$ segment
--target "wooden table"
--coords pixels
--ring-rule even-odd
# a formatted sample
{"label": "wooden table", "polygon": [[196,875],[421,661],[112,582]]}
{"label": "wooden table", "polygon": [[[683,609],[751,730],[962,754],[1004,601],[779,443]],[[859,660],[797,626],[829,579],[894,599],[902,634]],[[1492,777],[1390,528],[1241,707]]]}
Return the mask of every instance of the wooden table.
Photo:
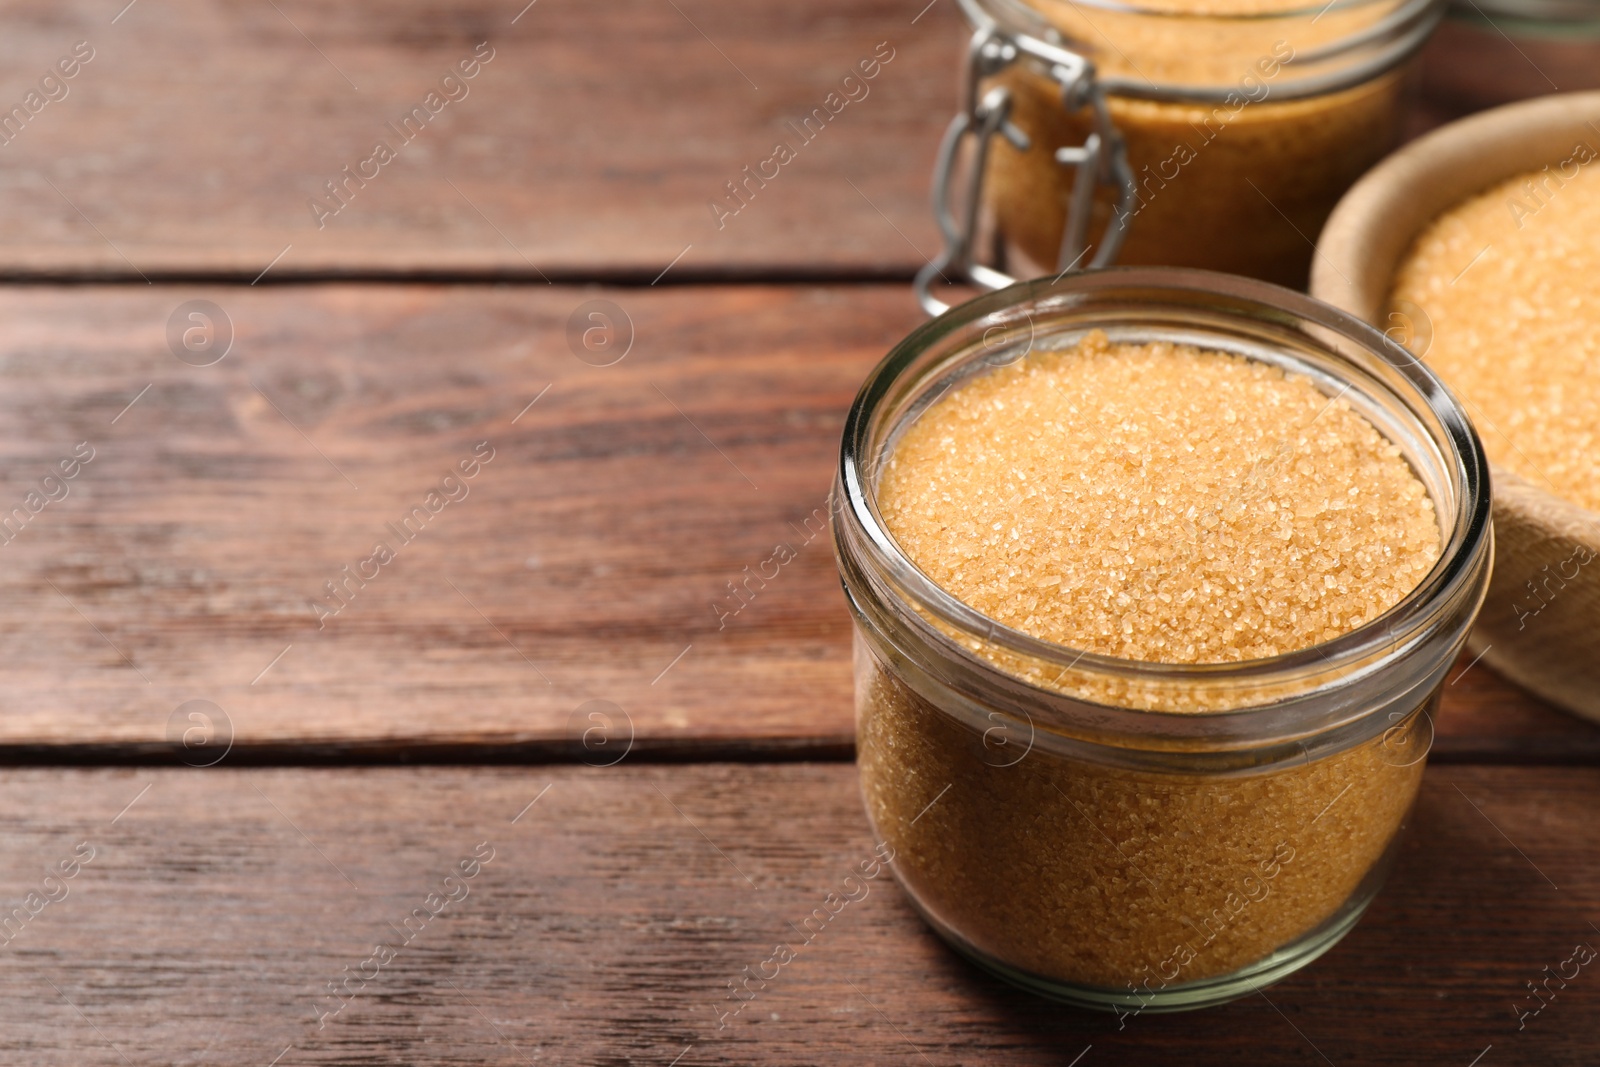
{"label": "wooden table", "polygon": [[[1202,1014],[1130,1021],[1062,1009],[1013,992],[957,961],[921,925],[887,880],[830,928],[744,1013],[724,1026],[719,1014],[730,982],[871,849],[852,768],[847,618],[826,539],[807,535],[823,505],[845,407],[866,370],[918,319],[906,282],[936,245],[925,202],[933,150],[953,100],[960,23],[950,1],[738,5],[725,0],[15,4],[6,18],[4,99],[19,101],[59,58],[87,40],[92,59],[0,149],[0,513],[56,485],[51,499],[0,544],[0,892],[13,919],[0,968],[0,1060],[17,1063],[1594,1063],[1600,981],[1584,975],[1518,1029],[1528,983],[1600,935],[1600,734],[1463,661],[1447,690],[1434,756],[1399,871],[1360,928],[1325,958],[1266,995]],[[893,50],[869,94],[718,229],[707,203],[770,151],[787,117],[810,111],[860,58]],[[727,585],[780,541],[798,558],[734,619],[714,607]],[[342,174],[373,156],[373,140],[423,107],[410,140],[360,184]],[[571,341],[598,307],[617,328],[611,365]],[[1412,132],[1463,108],[1449,95],[1415,102]],[[62,457],[93,451],[66,487],[40,481]],[[1426,58],[1448,71],[1457,45],[1439,44]]]}

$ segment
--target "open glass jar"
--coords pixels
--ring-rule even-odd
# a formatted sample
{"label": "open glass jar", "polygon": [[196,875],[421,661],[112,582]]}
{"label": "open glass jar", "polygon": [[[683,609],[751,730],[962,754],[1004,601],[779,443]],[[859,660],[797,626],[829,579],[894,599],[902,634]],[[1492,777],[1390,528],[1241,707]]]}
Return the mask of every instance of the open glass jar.
{"label": "open glass jar", "polygon": [[[855,624],[858,765],[866,807],[877,836],[894,847],[896,875],[931,926],[967,957],[1020,986],[1079,1005],[1132,1011],[1195,1008],[1246,994],[1309,963],[1352,927],[1375,894],[1420,781],[1439,690],[1483,599],[1492,556],[1487,462],[1468,420],[1434,375],[1369,326],[1307,297],[1252,280],[1189,270],[1115,269],[1020,285],[970,302],[917,329],[870,374],[847,417],[835,494],[835,549]],[[998,365],[1075,344],[1093,329],[1126,342],[1174,341],[1274,364],[1345,400],[1400,451],[1434,503],[1441,555],[1421,583],[1380,616],[1329,641],[1268,659],[1178,665],[1113,658],[1042,641],[980,614],[924,575],[888,531],[878,505],[879,474],[899,435],[947,390]]]}
{"label": "open glass jar", "polygon": [[[972,27],[962,107],[946,134],[935,173],[934,201],[946,248],[918,277],[919,299],[932,314],[945,309],[930,288],[939,277],[995,289],[1014,279],[1112,263],[1189,266],[1243,274],[1294,286],[1304,285],[1316,235],[1342,193],[1393,146],[1398,132],[1401,69],[1441,18],[1440,0],[959,0]],[[1004,270],[978,261],[991,236]]]}

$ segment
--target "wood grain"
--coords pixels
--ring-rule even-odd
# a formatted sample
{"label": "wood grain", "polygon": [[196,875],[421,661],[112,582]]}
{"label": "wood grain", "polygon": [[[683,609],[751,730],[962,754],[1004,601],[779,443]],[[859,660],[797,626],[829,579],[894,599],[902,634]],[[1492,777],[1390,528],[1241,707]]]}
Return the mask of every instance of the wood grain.
{"label": "wood grain", "polygon": [[[0,106],[15,106],[77,41],[88,41],[95,57],[0,152],[0,277],[256,277],[272,263],[269,278],[386,275],[651,280],[672,261],[672,278],[907,276],[938,249],[927,200],[936,145],[955,105],[964,28],[953,2],[828,0],[803,7],[710,0],[629,0],[599,5],[566,0],[407,0],[403,2],[228,4],[183,0],[155,4],[78,1],[15,4],[0,46]],[[1550,86],[1500,35],[1449,23],[1423,55],[1424,78],[1408,126],[1413,134],[1472,109]],[[495,56],[413,140],[401,146],[388,130],[485,40]],[[787,125],[809,115],[883,41],[895,56],[813,141],[802,144]],[[350,203],[320,227],[308,203],[366,158],[379,138],[392,140],[398,156],[365,185],[344,185]],[[797,156],[719,228],[709,206],[784,141]],[[1565,88],[1596,63],[1594,44],[1570,43],[1538,62]]]}
{"label": "wood grain", "polygon": [[[1600,1032],[1600,985],[1586,969],[1519,1032],[1513,1005],[1578,943],[1600,941],[1589,921],[1600,906],[1593,807],[1600,802],[1600,773],[1593,769],[1437,768],[1429,770],[1409,841],[1390,883],[1356,931],[1315,965],[1259,996],[1201,1014],[1116,1018],[1061,1008],[1010,990],[961,963],[926,931],[887,876],[839,915],[745,1010],[719,1030],[729,980],[766,957],[873,846],[848,765],[633,767],[612,768],[131,771],[19,770],[0,781],[0,893],[12,908],[84,840],[95,856],[1,951],[0,1048],[7,1061],[35,1064],[311,1063],[522,1064],[723,1063],[1066,1064],[1092,1045],[1079,1064],[1266,1063],[1468,1064],[1492,1044],[1482,1064],[1587,1064]],[[366,961],[481,843],[494,855],[384,968],[333,1018],[326,987]]]}
{"label": "wood grain", "polygon": [[[212,762],[214,769],[10,767],[0,781],[0,904],[24,908],[83,841],[95,857],[0,946],[0,1060],[33,1064],[1040,1063],[1590,1063],[1596,996],[1580,978],[1520,1033],[1511,1005],[1594,929],[1597,769],[1434,766],[1393,883],[1356,932],[1311,969],[1255,999],[1197,1016],[1116,1021],[1035,1002],[978,974],[942,949],[884,880],[726,1029],[716,1026],[729,979],[763,958],[872,846],[849,765],[748,762],[752,756],[849,755],[848,623],[827,545],[818,539],[721,629],[712,601],[824,504],[844,410],[866,369],[919,318],[902,285],[592,289],[536,285],[187,285],[0,288],[0,518],[85,441],[95,457],[0,550],[0,760]],[[338,4],[14,4],[1,45],[0,103],[17,101],[75,40],[92,40],[97,58],[0,155],[0,277],[162,279],[412,276],[650,280],[681,254],[664,280],[903,277],[935,249],[925,199],[931,155],[953,99],[961,34],[952,4],[891,3],[743,6],[720,0]],[[1587,762],[1600,758],[1600,730],[1553,711],[1465,661],[1447,691],[1434,760]],[[898,51],[875,85],[723,230],[713,228],[707,202],[882,39]],[[481,40],[497,50],[470,90],[319,231],[305,201]],[[310,603],[483,440],[495,457],[320,630]],[[326,985],[359,968],[484,843],[495,857],[334,1017]],[[237,337],[220,364],[190,367],[168,351],[168,316],[194,298],[225,307]],[[597,298],[630,315],[635,344],[616,366],[590,366],[569,350],[568,318]],[[256,768],[249,761],[613,761],[617,766]],[[747,762],[660,767],[644,761],[721,754]]]}
{"label": "wood grain", "polygon": [[[581,290],[544,287],[322,285],[272,288],[91,287],[0,290],[0,457],[0,515],[8,515],[83,441],[96,455],[0,552],[0,752],[73,744],[80,759],[162,755],[190,728],[186,701],[212,701],[221,744],[229,722],[239,758],[601,758],[634,738],[642,753],[704,755],[723,744],[847,755],[852,720],[847,616],[822,522],[844,413],[866,371],[918,318],[903,286]],[[1453,686],[1439,726],[1441,757],[1542,751],[1548,758],[1593,759],[1600,733],[1516,694],[1478,665]],[[213,299],[234,324],[233,350],[214,366],[192,367],[168,352],[164,324],[189,299]],[[633,321],[633,349],[615,366],[590,366],[568,350],[567,320],[583,301],[609,298]],[[406,545],[391,530],[484,440],[495,457]],[[733,617],[727,588],[782,542],[798,556]],[[595,723],[577,709],[593,699],[616,704],[613,747],[575,753],[571,744]],[[381,539],[397,556],[363,586],[345,580]],[[342,583],[347,606],[325,619],[312,606],[330,581]]]}
{"label": "wood grain", "polygon": [[[839,736],[848,732],[847,622],[821,538],[722,630],[712,602],[825,501],[842,413],[865,370],[915,318],[902,289],[710,290],[696,295],[614,291],[634,319],[636,351],[614,367],[588,367],[565,349],[564,320],[586,291],[345,287],[201,291],[230,308],[238,350],[212,368],[190,368],[161,349],[164,314],[194,293],[112,289],[22,294],[7,301],[15,345],[6,355],[7,497],[21,500],[38,474],[80,439],[104,446],[65,500],[46,509],[5,548],[12,618],[6,629],[4,740],[162,740],[170,710],[187,699],[213,699],[230,715],[238,741],[492,741],[564,737],[568,714],[586,699],[615,700],[643,734]],[[449,509],[321,630],[309,601],[354,564],[481,439],[497,451],[464,500]]]}
{"label": "wood grain", "polygon": [[[408,0],[398,3],[137,3],[112,22],[123,2],[13,5],[0,46],[0,106],[18,104],[74,42],[88,40],[95,57],[0,150],[0,275],[256,276],[288,246],[272,275],[496,274],[532,278],[654,277],[682,253],[675,274],[908,275],[936,250],[926,192],[936,145],[956,99],[956,63],[965,37],[953,2],[942,0],[913,23],[927,0],[832,0],[804,6],[707,0],[624,0],[599,5],[570,0]],[[389,130],[484,41],[494,55],[408,144]],[[812,113],[881,42],[893,57],[809,144],[786,126]],[[783,140],[797,156],[721,229],[708,205]],[[350,203],[321,226],[308,205],[347,167],[369,158],[381,138],[397,153],[368,183],[342,186]]]}
{"label": "wood grain", "polygon": [[[8,323],[0,422],[6,429],[3,501],[18,501],[79,440],[100,450],[60,503],[51,504],[1,550],[8,617],[0,628],[2,740],[159,741],[180,702],[209,699],[225,709],[240,741],[565,739],[570,713],[592,698],[617,702],[642,733],[727,736],[844,734],[849,723],[848,625],[822,523],[844,410],[865,372],[918,318],[906,288],[641,290],[457,287],[315,286],[307,288],[187,290],[124,288],[0,292]],[[237,328],[234,351],[214,367],[188,367],[167,351],[162,328],[174,306],[194,296],[216,299]],[[634,323],[633,351],[613,367],[590,367],[567,350],[566,321],[582,301],[612,297]],[[485,440],[495,456],[409,545],[391,530]],[[721,630],[714,602],[779,542],[794,542],[800,557]],[[311,604],[382,541],[397,553],[337,616],[321,621]]]}

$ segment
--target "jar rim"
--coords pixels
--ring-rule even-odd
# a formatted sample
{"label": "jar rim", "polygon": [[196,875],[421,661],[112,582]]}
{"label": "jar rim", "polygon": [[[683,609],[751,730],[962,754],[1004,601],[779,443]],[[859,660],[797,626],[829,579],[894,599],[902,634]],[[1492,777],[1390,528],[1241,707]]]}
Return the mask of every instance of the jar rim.
{"label": "jar rim", "polygon": [[[1373,10],[1373,18],[1351,28],[1350,32],[1295,56],[1283,66],[1326,67],[1275,85],[1273,98],[1284,101],[1331,94],[1366,83],[1400,65],[1418,51],[1444,15],[1447,0],[1308,0],[1281,11],[1242,13],[1194,13],[1149,6],[1137,0],[1055,0],[1067,9],[1088,8],[1105,15],[1124,15],[1217,27],[1270,27],[1317,21],[1329,12]],[[1073,46],[1042,11],[1021,0],[957,0],[970,26],[1041,42],[1046,47],[1073,51]],[[1099,72],[1094,76],[1108,94],[1141,99],[1209,103],[1224,102],[1239,90],[1236,84],[1190,84]]]}
{"label": "jar rim", "polygon": [[[1459,599],[1478,581],[1491,548],[1489,467],[1483,448],[1465,412],[1434,373],[1376,328],[1307,295],[1254,279],[1186,268],[1115,267],[1020,283],[961,304],[914,329],[867,376],[850,409],[843,432],[834,506],[843,534],[859,539],[872,557],[873,568],[948,627],[1044,664],[1136,682],[1202,685],[1224,679],[1263,685],[1330,669],[1348,669],[1424,636],[1439,605]],[[1430,412],[1440,432],[1426,431],[1456,491],[1449,515],[1433,493],[1442,542],[1438,560],[1419,584],[1379,616],[1330,640],[1271,657],[1238,661],[1176,663],[1126,659],[1048,642],[989,618],[960,600],[917,567],[882,523],[869,470],[891,446],[875,421],[918,359],[979,323],[1022,310],[1036,329],[1035,314],[1153,293],[1177,300],[1220,300],[1247,321],[1300,326],[1303,340],[1321,347],[1334,364],[1349,360],[1337,345],[1355,348],[1388,368],[1388,380],[1408,386],[1413,395],[1397,399]],[[973,362],[974,345],[968,343],[935,367],[943,371]]]}
{"label": "jar rim", "polygon": [[[1325,13],[1365,8],[1387,3],[1392,4],[1396,0],[1332,0],[1328,2],[1313,0],[1299,0],[1294,6],[1276,10],[1248,12],[1198,12],[1153,5],[1135,0],[1052,0],[1065,6],[1087,7],[1110,13],[1141,15],[1179,20],[1212,22],[1222,24],[1269,22],[1277,20],[1320,16]],[[1015,0],[977,0],[978,4],[993,13],[996,9],[1009,6]],[[1424,6],[1433,0],[1403,0],[1414,6]]]}

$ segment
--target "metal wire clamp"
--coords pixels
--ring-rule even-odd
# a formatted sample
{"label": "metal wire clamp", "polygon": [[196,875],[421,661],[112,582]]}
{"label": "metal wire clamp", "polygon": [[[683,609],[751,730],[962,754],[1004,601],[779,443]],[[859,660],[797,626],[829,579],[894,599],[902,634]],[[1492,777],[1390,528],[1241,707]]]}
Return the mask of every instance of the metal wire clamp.
{"label": "metal wire clamp", "polygon": [[[1099,268],[1112,262],[1120,249],[1138,192],[1122,137],[1110,118],[1104,91],[1097,81],[1093,64],[1084,56],[1026,35],[1010,35],[971,0],[961,3],[976,28],[970,42],[963,91],[964,106],[947,127],[936,161],[932,196],[934,213],[945,247],[915,277],[914,286],[919,305],[931,315],[939,315],[950,306],[932,294],[935,278],[995,291],[1017,282],[1011,275],[978,261],[975,250],[984,179],[992,140],[998,133],[1019,152],[1031,148],[1030,138],[1010,120],[1013,100],[1009,89],[996,85],[979,95],[982,82],[1025,57],[1037,62],[1060,87],[1062,103],[1070,111],[1091,108],[1094,128],[1082,145],[1058,148],[1055,161],[1075,172],[1056,268],[1063,274],[1078,268],[1087,251],[1088,230],[1097,186],[1103,184],[1116,189],[1115,213],[1087,266]],[[959,214],[952,208],[952,187],[966,138],[973,140]]]}

